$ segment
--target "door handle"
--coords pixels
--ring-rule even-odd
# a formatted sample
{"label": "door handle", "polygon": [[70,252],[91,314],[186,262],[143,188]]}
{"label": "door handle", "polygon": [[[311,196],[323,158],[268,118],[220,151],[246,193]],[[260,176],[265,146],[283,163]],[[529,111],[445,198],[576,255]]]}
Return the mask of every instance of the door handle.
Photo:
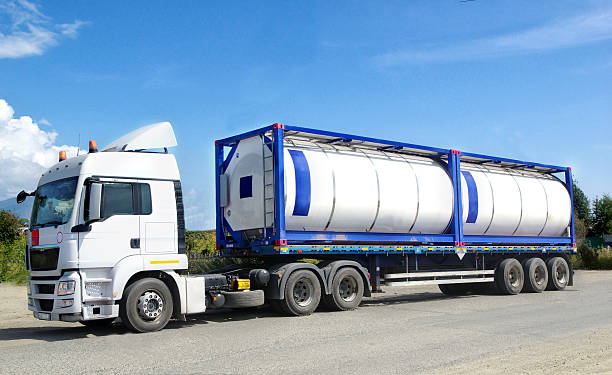
{"label": "door handle", "polygon": [[130,245],[132,249],[136,249],[140,248],[140,238],[132,238],[130,241]]}

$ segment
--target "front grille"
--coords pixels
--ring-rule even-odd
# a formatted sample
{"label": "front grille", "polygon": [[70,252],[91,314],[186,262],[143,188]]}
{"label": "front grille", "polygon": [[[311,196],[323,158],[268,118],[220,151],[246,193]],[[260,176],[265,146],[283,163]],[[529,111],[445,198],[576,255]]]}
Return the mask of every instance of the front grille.
{"label": "front grille", "polygon": [[55,270],[57,266],[59,254],[59,247],[51,247],[49,248],[30,248],[30,263],[32,271],[44,271]]}
{"label": "front grille", "polygon": [[38,292],[40,294],[54,294],[55,285],[53,284],[37,284]]}
{"label": "front grille", "polygon": [[40,308],[41,311],[45,311],[49,312],[53,310],[53,306],[54,300],[52,299],[38,299],[39,304]]}

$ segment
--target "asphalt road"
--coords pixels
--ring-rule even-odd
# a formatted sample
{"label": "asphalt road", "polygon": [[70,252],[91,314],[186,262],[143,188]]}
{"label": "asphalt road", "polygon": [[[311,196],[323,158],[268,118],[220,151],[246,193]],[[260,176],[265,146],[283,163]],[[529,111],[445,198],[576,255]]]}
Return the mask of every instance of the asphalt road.
{"label": "asphalt road", "polygon": [[219,311],[190,317],[187,323],[172,321],[164,331],[148,334],[133,334],[118,325],[106,330],[94,330],[75,324],[35,321],[26,309],[25,288],[0,284],[0,374],[102,373],[157,374],[323,374],[446,373],[450,374],[499,373],[612,373],[612,272],[577,272],[575,285],[562,292],[505,296],[491,294],[460,297],[446,297],[435,287],[407,288],[386,288],[386,292],[367,299],[358,310],[349,312],[319,312],[307,317],[280,317],[267,308],[245,311]]}

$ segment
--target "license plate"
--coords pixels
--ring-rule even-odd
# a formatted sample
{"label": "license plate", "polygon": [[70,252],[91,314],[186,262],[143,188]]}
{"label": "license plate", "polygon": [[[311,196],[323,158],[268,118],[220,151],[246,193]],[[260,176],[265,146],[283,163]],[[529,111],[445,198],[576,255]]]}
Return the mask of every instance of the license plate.
{"label": "license plate", "polygon": [[38,318],[42,320],[51,320],[51,315],[48,313],[38,313]]}

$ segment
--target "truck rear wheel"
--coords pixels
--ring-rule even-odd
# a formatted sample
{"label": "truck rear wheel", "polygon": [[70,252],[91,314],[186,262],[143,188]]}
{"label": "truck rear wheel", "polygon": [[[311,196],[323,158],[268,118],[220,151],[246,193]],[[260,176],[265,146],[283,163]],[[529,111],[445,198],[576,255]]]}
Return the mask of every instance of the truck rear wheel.
{"label": "truck rear wheel", "polygon": [[553,257],[546,262],[549,276],[547,290],[563,290],[567,285],[569,281],[570,274],[569,267],[565,259],[561,257]]}
{"label": "truck rear wheel", "polygon": [[529,292],[541,293],[547,287],[548,281],[548,274],[547,267],[545,263],[542,259],[538,257],[534,257],[526,260],[523,265],[525,276],[524,291]]}
{"label": "truck rear wheel", "polygon": [[173,313],[173,301],[171,293],[169,289],[163,281],[153,278],[144,278],[137,281],[127,287],[120,305],[120,316],[123,323],[128,329],[138,332],[151,332],[163,329],[167,324]]}
{"label": "truck rear wheel", "polygon": [[500,262],[495,272],[495,282],[498,289],[502,294],[514,295],[519,294],[523,287],[524,283],[524,275],[523,268],[518,260],[513,258],[507,258]]}
{"label": "truck rear wheel", "polygon": [[281,309],[287,314],[296,316],[301,315],[309,315],[315,311],[319,304],[321,296],[321,287],[318,279],[313,272],[306,270],[297,270],[290,275],[285,285],[284,294],[284,299],[280,300]]}
{"label": "truck rear wheel", "polygon": [[344,267],[337,271],[333,278],[331,288],[331,294],[323,296],[323,301],[326,307],[331,310],[352,310],[358,307],[362,299],[364,291],[364,284],[360,274],[353,268],[349,267]]}

